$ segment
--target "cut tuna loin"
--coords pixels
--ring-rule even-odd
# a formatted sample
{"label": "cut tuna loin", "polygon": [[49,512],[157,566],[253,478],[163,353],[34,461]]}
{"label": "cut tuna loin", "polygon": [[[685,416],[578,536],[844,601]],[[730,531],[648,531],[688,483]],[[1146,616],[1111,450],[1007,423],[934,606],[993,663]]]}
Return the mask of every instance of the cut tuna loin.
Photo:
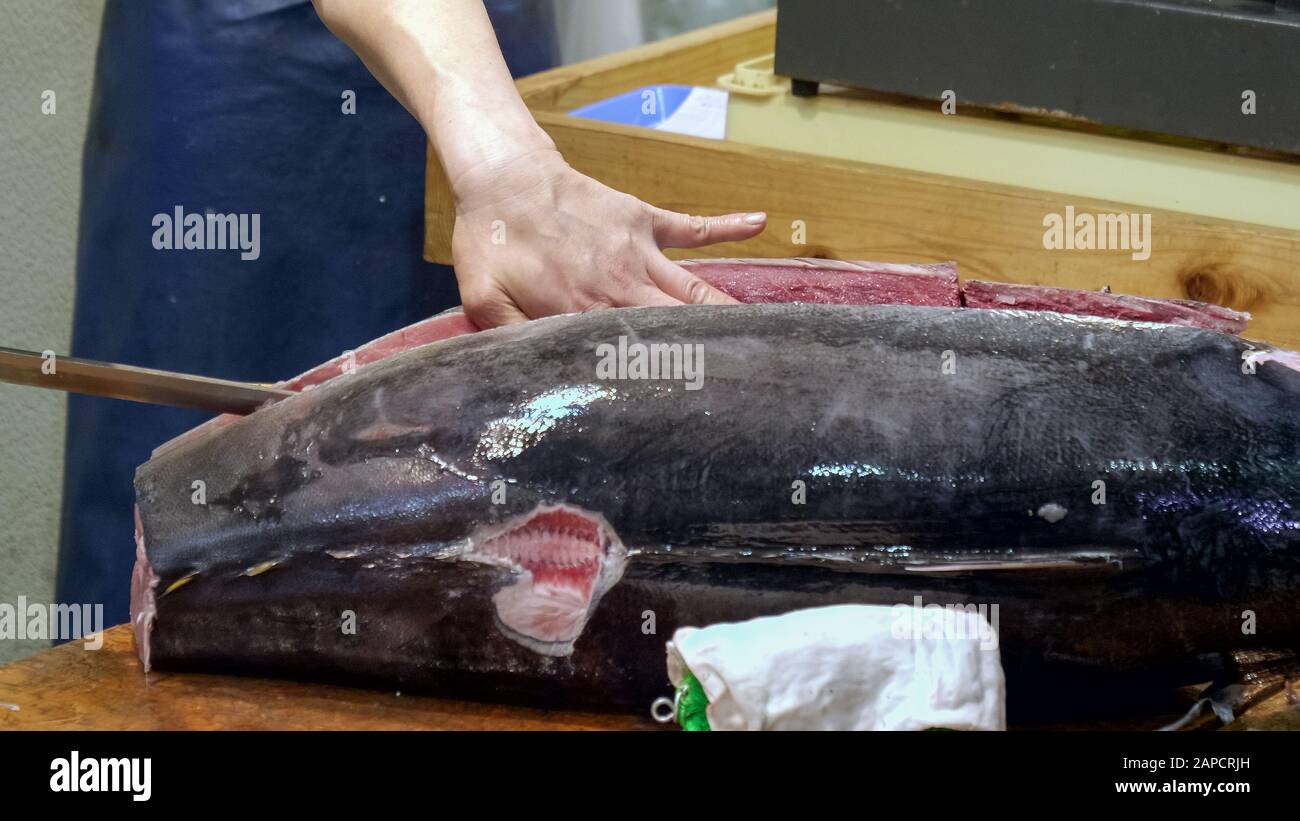
{"label": "cut tuna loin", "polygon": [[809,303],[867,305],[889,304],[956,307],[961,304],[956,263],[950,262],[931,264],[907,264],[802,258],[776,259],[740,259],[687,260],[678,264],[742,303]]}
{"label": "cut tuna loin", "polygon": [[1217,305],[1190,300],[1158,298],[1022,284],[968,280],[962,286],[965,305],[972,308],[994,308],[1057,312],[1180,325],[1237,334],[1245,329],[1251,315]]}

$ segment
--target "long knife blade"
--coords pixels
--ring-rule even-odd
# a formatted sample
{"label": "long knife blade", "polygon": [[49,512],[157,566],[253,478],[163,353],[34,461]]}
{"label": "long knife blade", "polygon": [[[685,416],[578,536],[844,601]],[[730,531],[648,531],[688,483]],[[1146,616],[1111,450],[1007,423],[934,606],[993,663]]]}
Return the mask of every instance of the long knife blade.
{"label": "long knife blade", "polygon": [[291,396],[295,392],[268,386],[89,360],[0,347],[0,382],[4,382],[135,401],[224,413],[249,414],[265,404]]}

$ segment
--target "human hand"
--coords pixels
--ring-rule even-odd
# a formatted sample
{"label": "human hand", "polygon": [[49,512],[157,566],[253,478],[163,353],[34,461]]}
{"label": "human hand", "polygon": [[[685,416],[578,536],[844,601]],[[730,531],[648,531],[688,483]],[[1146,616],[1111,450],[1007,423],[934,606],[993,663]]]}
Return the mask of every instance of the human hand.
{"label": "human hand", "polygon": [[483,329],[548,315],[609,307],[731,303],[735,301],[668,259],[660,249],[667,247],[692,247],[748,239],[763,231],[767,218],[762,212],[711,217],[690,216],[657,208],[604,185],[572,169],[554,148],[541,148],[489,168],[475,168],[453,182],[458,206],[451,249],[466,315]]}

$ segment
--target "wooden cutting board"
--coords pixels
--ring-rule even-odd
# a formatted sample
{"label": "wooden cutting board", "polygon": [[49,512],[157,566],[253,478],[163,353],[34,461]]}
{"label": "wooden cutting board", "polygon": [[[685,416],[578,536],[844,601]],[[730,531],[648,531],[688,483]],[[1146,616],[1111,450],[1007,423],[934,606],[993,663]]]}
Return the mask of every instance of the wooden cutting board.
{"label": "wooden cutting board", "polygon": [[[107,629],[102,649],[87,652],[80,642],[73,642],[0,667],[0,729],[67,730],[278,730],[301,729],[362,730],[661,730],[647,715],[524,708],[329,685],[210,674],[142,672],[128,624]],[[1291,704],[1282,692],[1254,705],[1228,729],[1300,730],[1300,705]],[[1011,728],[1027,730],[1155,730],[1179,717],[1163,715],[1083,724]],[[1218,723],[1208,715],[1187,729],[1211,729]]]}
{"label": "wooden cutting board", "polygon": [[0,667],[0,730],[16,729],[123,730],[276,730],[299,729],[368,730],[430,729],[465,730],[630,730],[659,728],[647,715],[543,710],[460,701],[330,685],[219,675],[152,672],[145,675],[136,657],[130,625],[120,625],[106,630],[102,649],[85,651],[81,642],[72,642]]}

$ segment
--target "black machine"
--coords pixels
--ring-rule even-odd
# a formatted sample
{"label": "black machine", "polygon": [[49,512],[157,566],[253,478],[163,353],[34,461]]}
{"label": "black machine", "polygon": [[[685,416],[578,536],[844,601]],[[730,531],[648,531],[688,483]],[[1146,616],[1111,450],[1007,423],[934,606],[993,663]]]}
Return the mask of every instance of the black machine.
{"label": "black machine", "polygon": [[814,95],[823,82],[912,97],[942,99],[948,91],[955,104],[1086,122],[1100,126],[1300,155],[1300,0],[778,0],[776,72],[792,78],[795,95]]}

